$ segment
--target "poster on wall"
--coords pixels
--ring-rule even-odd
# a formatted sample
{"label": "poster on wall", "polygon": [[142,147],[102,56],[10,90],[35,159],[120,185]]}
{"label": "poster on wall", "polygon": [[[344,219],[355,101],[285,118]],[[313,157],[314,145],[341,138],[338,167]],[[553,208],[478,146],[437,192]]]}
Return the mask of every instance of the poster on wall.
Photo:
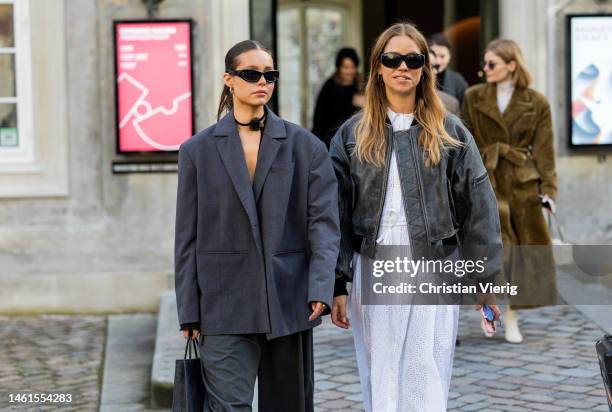
{"label": "poster on wall", "polygon": [[193,135],[192,62],[191,22],[187,20],[175,20],[171,21],[114,21],[115,68],[117,152],[121,154],[175,152],[183,142]]}
{"label": "poster on wall", "polygon": [[612,15],[568,15],[567,19],[568,49],[568,110],[567,114],[571,147],[608,148],[612,147]]}

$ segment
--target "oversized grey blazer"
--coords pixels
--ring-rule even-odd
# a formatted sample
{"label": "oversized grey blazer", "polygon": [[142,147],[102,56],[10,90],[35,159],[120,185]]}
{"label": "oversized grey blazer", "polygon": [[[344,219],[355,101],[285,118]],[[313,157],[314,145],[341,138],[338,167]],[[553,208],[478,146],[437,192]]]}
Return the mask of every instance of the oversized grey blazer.
{"label": "oversized grey blazer", "polygon": [[203,334],[232,334],[265,333],[269,339],[302,331],[320,324],[321,320],[309,321],[310,302],[321,301],[331,308],[335,270],[340,240],[336,178],[325,145],[307,130],[279,118],[266,107],[267,117],[260,148],[254,183],[250,181],[240,138],[231,112],[214,125],[200,132],[181,145],[179,152],[179,162],[175,238],[175,282],[179,323],[199,323]]}

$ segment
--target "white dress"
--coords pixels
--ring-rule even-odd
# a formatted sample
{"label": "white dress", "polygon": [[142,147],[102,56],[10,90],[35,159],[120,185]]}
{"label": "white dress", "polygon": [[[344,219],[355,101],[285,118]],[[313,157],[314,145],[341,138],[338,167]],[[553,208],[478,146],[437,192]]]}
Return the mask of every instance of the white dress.
{"label": "white dress", "polygon": [[[363,394],[365,410],[369,412],[437,412],[446,410],[457,331],[459,310],[458,306],[412,305],[361,305],[361,278],[360,255],[355,253],[353,259],[354,277],[350,297],[350,312],[359,371]],[[388,178],[387,189],[377,243],[383,245],[410,245],[408,227],[404,210],[396,157],[393,149]],[[413,114],[399,114],[389,111],[388,115],[395,131],[408,129],[412,122]]]}

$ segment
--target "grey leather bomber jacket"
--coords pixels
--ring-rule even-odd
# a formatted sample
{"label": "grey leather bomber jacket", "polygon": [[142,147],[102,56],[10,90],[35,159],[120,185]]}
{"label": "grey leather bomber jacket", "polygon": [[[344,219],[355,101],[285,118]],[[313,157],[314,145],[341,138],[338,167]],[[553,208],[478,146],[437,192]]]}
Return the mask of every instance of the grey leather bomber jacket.
{"label": "grey leather bomber jacket", "polygon": [[356,144],[354,129],[361,114],[358,114],[343,124],[331,141],[330,154],[338,182],[341,232],[341,245],[336,270],[336,280],[334,296],[346,294],[346,282],[351,282],[353,277],[352,259],[354,251],[374,259],[376,255],[376,241],[383,209],[392,149],[396,155],[413,256],[429,258],[446,255],[441,249],[458,244],[463,259],[480,259],[485,248],[488,254],[486,270],[474,277],[480,282],[492,280],[493,276],[501,270],[503,252],[496,198],[475,142],[471,134],[456,116],[448,113],[445,118],[445,128],[449,135],[461,142],[461,146],[445,148],[441,161],[436,166],[426,166],[425,161],[429,153],[418,143],[421,127],[415,120],[408,130],[394,132],[387,118],[385,134],[388,142],[384,167],[377,167],[360,161],[353,152]]}

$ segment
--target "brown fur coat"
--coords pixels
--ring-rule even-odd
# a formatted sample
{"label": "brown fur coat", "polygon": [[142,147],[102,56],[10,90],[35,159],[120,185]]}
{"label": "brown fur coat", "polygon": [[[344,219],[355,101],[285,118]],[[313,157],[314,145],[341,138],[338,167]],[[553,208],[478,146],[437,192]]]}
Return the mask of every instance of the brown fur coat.
{"label": "brown fur coat", "polygon": [[556,299],[554,260],[552,255],[550,235],[541,209],[540,194],[546,194],[555,201],[557,193],[557,178],[555,168],[554,142],[550,107],[545,97],[531,89],[516,89],[507,108],[502,115],[498,108],[495,84],[475,85],[466,91],[462,113],[463,120],[475,139],[481,153],[497,197],[503,241],[506,252],[506,273],[513,284],[519,285],[519,297],[512,300],[512,307],[527,307],[554,304]]}

